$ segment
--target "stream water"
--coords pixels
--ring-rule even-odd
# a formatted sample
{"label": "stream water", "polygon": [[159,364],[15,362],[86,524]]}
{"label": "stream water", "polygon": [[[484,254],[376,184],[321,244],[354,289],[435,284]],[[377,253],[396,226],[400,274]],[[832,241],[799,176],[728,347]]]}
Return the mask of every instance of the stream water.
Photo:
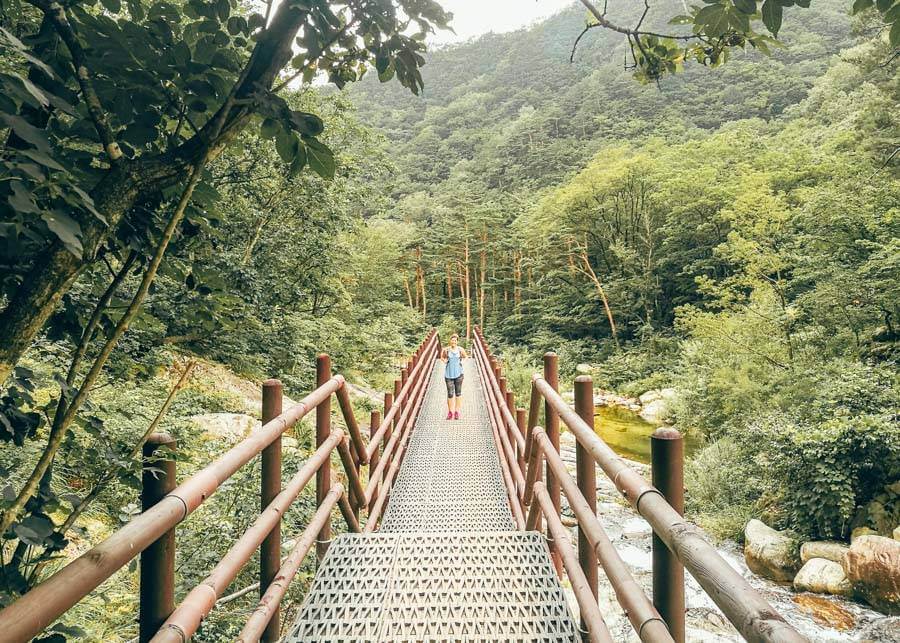
{"label": "stream water", "polygon": [[[867,640],[889,643],[900,640],[900,626],[893,620],[858,603],[838,597],[794,592],[789,586],[772,582],[752,574],[747,568],[740,547],[735,543],[721,543],[718,547],[720,554],[756,588],[790,622],[814,643],[845,643]],[[604,488],[605,479],[598,476],[601,521],[623,558],[641,580],[649,582],[650,559],[650,528],[643,520],[617,502],[618,494],[611,484]],[[656,427],[628,409],[614,406],[597,407],[594,425],[597,433],[612,449],[624,458],[646,464],[650,463],[650,436]],[[714,617],[718,610],[689,574],[687,578],[687,602],[690,639],[699,643],[724,643],[741,640],[738,636],[729,633],[723,617]],[[703,445],[699,439],[688,434],[684,436],[686,456],[696,451]],[[864,637],[863,632],[879,622],[886,625],[881,633]],[[622,632],[629,632],[628,622],[622,618]],[[609,609],[615,609],[615,600],[609,598]],[[622,640],[635,640],[624,633]]]}
{"label": "stream water", "polygon": [[[657,426],[645,421],[637,414],[625,408],[613,406],[602,406],[597,408],[595,415],[594,427],[597,434],[617,453],[626,458],[646,464],[650,464],[650,437]],[[689,433],[684,436],[686,455],[690,455],[700,447],[699,440]]]}

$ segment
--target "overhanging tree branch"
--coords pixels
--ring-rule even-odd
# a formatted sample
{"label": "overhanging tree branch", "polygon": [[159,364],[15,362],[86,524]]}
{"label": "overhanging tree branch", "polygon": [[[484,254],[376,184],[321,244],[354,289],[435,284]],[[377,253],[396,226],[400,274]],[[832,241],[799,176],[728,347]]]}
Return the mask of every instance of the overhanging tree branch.
{"label": "overhanging tree branch", "polygon": [[114,136],[93,84],[92,76],[87,66],[87,61],[85,53],[66,15],[64,8],[54,0],[48,2],[44,0],[26,0],[49,17],[60,37],[66,45],[71,56],[76,78],[83,95],[89,114],[107,155],[114,165],[125,161],[121,150]]}

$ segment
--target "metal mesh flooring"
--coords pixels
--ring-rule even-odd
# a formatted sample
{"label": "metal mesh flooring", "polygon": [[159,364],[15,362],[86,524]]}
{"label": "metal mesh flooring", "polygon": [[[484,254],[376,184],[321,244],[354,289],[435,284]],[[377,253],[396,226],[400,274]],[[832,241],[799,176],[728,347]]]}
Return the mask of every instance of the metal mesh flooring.
{"label": "metal mesh flooring", "polygon": [[477,368],[469,359],[465,364],[461,420],[446,420],[446,389],[443,378],[443,363],[436,364],[409,446],[393,488],[380,530],[386,532],[512,531],[514,527]]}
{"label": "metal mesh flooring", "polygon": [[514,530],[481,384],[474,363],[466,362],[461,421],[446,420],[446,396],[441,363],[437,362],[379,533],[366,535],[344,534],[334,539],[285,642],[314,641],[506,641],[539,642],[579,641],[577,630],[554,570],[542,534]]}

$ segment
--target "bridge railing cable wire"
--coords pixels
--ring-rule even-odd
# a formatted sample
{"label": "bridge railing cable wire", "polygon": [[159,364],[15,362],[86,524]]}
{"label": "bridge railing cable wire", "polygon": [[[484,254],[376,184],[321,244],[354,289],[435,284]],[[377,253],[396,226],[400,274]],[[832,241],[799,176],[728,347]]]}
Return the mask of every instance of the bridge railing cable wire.
{"label": "bridge railing cable wire", "polygon": [[[565,568],[581,609],[582,625],[587,641],[608,641],[609,633],[597,607],[598,563],[602,568],[636,633],[642,641],[685,641],[683,568],[687,569],[747,641],[792,643],[806,640],[721,556],[696,527],[682,517],[683,491],[681,468],[680,434],[671,429],[659,429],[653,438],[654,486],[628,465],[594,431],[593,382],[585,374],[576,378],[574,410],[557,391],[557,355],[546,354],[544,374],[533,374],[529,410],[515,408],[498,360],[491,352],[479,327],[474,332],[475,348],[495,429],[499,456],[505,471],[517,471],[507,478],[511,501],[527,514],[526,530],[541,530],[542,517],[548,524],[548,543],[559,558],[558,574]],[[617,552],[596,515],[596,464],[637,512],[648,522],[654,532],[654,601],[649,599]],[[570,473],[559,453],[558,423],[561,419],[576,440],[576,478]],[[577,556],[559,510],[561,494],[565,496],[578,524]],[[544,406],[546,426],[556,423],[556,440],[539,424],[540,406]],[[669,457],[677,443],[676,457]]]}
{"label": "bridge railing cable wire", "polygon": [[[182,643],[190,639],[220,597],[258,549],[260,553],[260,600],[239,637],[239,641],[276,641],[280,635],[280,603],[309,550],[317,543],[321,559],[330,537],[331,516],[336,506],[351,533],[375,528],[412,428],[441,345],[435,330],[431,330],[406,363],[392,393],[385,395],[384,417],[372,412],[368,443],[356,420],[344,377],[331,374],[329,357],[321,354],[317,361],[317,387],[297,404],[281,411],[281,383],[272,379],[263,384],[263,426],[176,487],[171,479],[167,492],[149,502],[145,493],[144,511],[119,530],[45,580],[0,613],[0,639],[14,643],[29,641],[141,553],[154,547],[153,565],[141,564],[141,596],[154,599],[140,602],[139,641]],[[207,500],[226,481],[256,456],[262,456],[261,513],[202,582],[190,591],[176,608],[174,604],[174,529]],[[316,450],[283,487],[281,465],[281,436],[315,409],[316,413]],[[287,557],[282,561],[280,531],[283,515],[315,476],[318,508]],[[330,396],[336,395],[346,430],[331,426]],[[343,468],[345,484],[331,482],[331,455],[336,451]],[[360,511],[371,509],[365,527],[360,526]],[[156,437],[158,444],[175,444],[172,439],[161,434]],[[361,467],[370,467],[365,488]],[[160,470],[174,472],[172,462]]]}

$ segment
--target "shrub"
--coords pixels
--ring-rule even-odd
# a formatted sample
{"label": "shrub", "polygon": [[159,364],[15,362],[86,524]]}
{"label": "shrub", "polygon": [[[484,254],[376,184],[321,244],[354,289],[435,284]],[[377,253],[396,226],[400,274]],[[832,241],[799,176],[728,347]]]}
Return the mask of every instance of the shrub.
{"label": "shrub", "polygon": [[781,417],[771,416],[752,425],[743,437],[745,448],[754,453],[757,467],[768,472],[780,504],[784,508],[786,524],[805,536],[820,538],[843,538],[848,536],[857,509],[884,491],[886,487],[900,478],[900,439],[894,419],[886,415],[871,414],[847,418],[837,418],[815,425],[796,423]]}

